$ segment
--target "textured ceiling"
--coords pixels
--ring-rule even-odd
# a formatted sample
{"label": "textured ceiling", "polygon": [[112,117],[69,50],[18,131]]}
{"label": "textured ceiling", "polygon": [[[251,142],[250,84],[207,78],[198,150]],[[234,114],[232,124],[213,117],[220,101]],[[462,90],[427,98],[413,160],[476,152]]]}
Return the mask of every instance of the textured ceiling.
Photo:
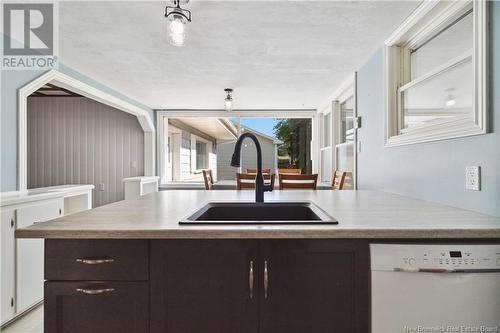
{"label": "textured ceiling", "polygon": [[188,38],[184,47],[176,48],[167,43],[166,24],[163,13],[166,2],[60,2],[60,56],[63,63],[153,108],[223,108],[224,88],[229,87],[234,89],[235,108],[315,108],[373,53],[399,24],[418,6],[418,2],[408,1],[386,2],[372,1],[350,2],[328,1],[203,1],[192,0],[187,7],[193,14],[193,21],[189,25]]}

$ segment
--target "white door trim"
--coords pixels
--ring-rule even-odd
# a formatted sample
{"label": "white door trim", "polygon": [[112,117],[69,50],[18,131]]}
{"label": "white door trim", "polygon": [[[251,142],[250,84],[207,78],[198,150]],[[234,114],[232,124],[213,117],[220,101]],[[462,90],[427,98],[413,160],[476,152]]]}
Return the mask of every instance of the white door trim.
{"label": "white door trim", "polygon": [[155,176],[155,130],[154,125],[149,114],[146,110],[132,104],[67,75],[55,70],[51,70],[18,89],[18,186],[18,190],[22,191],[27,189],[27,102],[27,97],[47,83],[52,83],[60,87],[70,90],[83,96],[125,112],[129,113],[136,116],[144,132],[144,176]]}
{"label": "white door trim", "polygon": [[156,110],[157,117],[158,116],[173,118],[180,117],[214,117],[219,118],[242,117],[261,117],[284,118],[313,118],[318,111],[315,109],[281,109],[269,110],[265,109],[261,110],[252,110],[248,109],[242,110],[234,110],[230,112],[224,110],[206,109],[160,109]]}
{"label": "white door trim", "polygon": [[168,134],[168,130],[165,129],[164,118],[189,117],[208,117],[225,118],[234,117],[238,118],[238,137],[241,133],[241,128],[239,118],[244,117],[296,118],[310,118],[312,123],[311,153],[312,169],[312,173],[318,173],[319,169],[319,149],[320,133],[318,125],[318,113],[316,109],[290,109],[252,110],[248,109],[240,110],[234,110],[230,112],[224,110],[208,109],[158,109],[156,112],[156,120],[158,128],[157,143],[158,141],[158,171],[166,158],[164,149],[160,146],[165,134]]}

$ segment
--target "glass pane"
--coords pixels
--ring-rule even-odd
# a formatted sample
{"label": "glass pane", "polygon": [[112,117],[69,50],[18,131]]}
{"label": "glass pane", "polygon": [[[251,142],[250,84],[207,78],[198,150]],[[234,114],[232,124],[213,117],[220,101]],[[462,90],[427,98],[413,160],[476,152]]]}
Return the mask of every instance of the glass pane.
{"label": "glass pane", "polygon": [[197,141],[196,144],[196,169],[198,169],[198,170],[207,168],[207,144],[203,142]]}
{"label": "glass pane", "polygon": [[354,168],[354,143],[350,142],[352,143],[341,144],[336,146],[337,154],[337,169],[340,170],[346,171],[353,172]]}
{"label": "glass pane", "polygon": [[331,165],[332,160],[331,153],[332,155],[331,149],[324,149],[320,150],[320,155],[321,171],[322,169],[321,176],[321,181],[324,182],[329,182],[332,175],[331,176],[331,171],[333,170]]}
{"label": "glass pane", "polygon": [[326,147],[330,146],[331,126],[331,113],[327,113],[329,114],[324,115],[323,122],[323,147]]}
{"label": "glass pane", "polygon": [[415,51],[411,53],[411,80],[420,76],[473,48],[473,18],[472,11],[464,17],[423,45]]}
{"label": "glass pane", "polygon": [[472,59],[450,68],[444,72],[421,82],[409,88],[402,93],[404,118],[404,129],[412,128],[422,125],[427,124],[440,119],[455,118],[469,118],[473,121],[473,76]]}
{"label": "glass pane", "polygon": [[283,118],[278,120],[274,128],[275,137],[279,140],[279,144],[277,148],[278,156],[278,169],[286,168],[301,169],[302,173],[311,173],[312,169],[311,152],[312,128],[312,122],[310,118]]}
{"label": "glass pane", "polygon": [[341,113],[341,143],[350,142],[354,142],[354,126],[353,122],[354,108],[354,95],[340,105]]}
{"label": "glass pane", "polygon": [[[259,141],[262,153],[262,164],[263,170],[270,170],[274,173],[278,163],[279,153],[279,141],[277,137],[275,128],[280,121],[279,119],[267,117],[246,117],[244,118],[240,118],[241,124],[241,129],[242,133],[248,132],[254,134]],[[241,169],[243,173],[247,173],[249,169],[255,170],[257,167],[257,158],[255,145],[253,141],[247,138],[243,143],[241,153]],[[223,171],[222,176],[225,179],[235,179],[235,168],[230,168]],[[231,146],[229,154],[229,160],[234,150],[234,142]]]}

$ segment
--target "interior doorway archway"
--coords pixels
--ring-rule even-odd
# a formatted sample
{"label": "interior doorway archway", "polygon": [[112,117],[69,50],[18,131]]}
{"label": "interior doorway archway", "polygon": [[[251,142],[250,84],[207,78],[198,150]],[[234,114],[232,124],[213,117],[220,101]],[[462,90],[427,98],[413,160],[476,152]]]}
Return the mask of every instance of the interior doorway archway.
{"label": "interior doorway archway", "polygon": [[56,70],[51,70],[22,87],[18,91],[18,191],[25,191],[27,188],[27,119],[27,98],[37,90],[48,83],[56,85],[60,87],[74,92],[80,95],[136,116],[140,125],[144,132],[144,176],[155,176],[155,129],[149,113],[145,110],[128,102],[100,90],[92,86],[60,72]]}

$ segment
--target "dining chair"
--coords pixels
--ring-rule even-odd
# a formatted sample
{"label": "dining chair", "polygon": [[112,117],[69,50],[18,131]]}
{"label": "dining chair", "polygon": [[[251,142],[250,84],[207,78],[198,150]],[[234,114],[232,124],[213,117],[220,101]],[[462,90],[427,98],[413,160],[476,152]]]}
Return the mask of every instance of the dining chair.
{"label": "dining chair", "polygon": [[310,189],[317,190],[317,182],[318,174],[288,174],[284,173],[279,175],[279,190],[290,189]]}
{"label": "dining chair", "polygon": [[213,179],[212,170],[210,169],[205,169],[203,170],[202,170],[204,181],[205,189],[208,190],[212,190],[213,185],[214,183]]}
{"label": "dining chair", "polygon": [[347,172],[338,170],[335,170],[333,173],[332,179],[331,181],[331,185],[333,189],[342,190],[344,189],[344,186],[346,178]]}
{"label": "dining chair", "polygon": [[299,168],[279,168],[278,171],[279,174],[301,174],[302,172],[303,171]]}
{"label": "dining chair", "polygon": [[[250,189],[255,189],[255,182],[256,174],[246,173],[238,173],[236,174],[237,184],[237,190]],[[273,174],[263,174],[264,183],[266,184],[270,184],[272,188],[274,188],[275,180],[275,175]]]}
{"label": "dining chair", "polygon": [[[256,174],[257,172],[257,170],[255,169],[247,169],[247,174]],[[271,174],[271,169],[269,168],[267,169],[263,169],[262,172],[264,174]]]}

